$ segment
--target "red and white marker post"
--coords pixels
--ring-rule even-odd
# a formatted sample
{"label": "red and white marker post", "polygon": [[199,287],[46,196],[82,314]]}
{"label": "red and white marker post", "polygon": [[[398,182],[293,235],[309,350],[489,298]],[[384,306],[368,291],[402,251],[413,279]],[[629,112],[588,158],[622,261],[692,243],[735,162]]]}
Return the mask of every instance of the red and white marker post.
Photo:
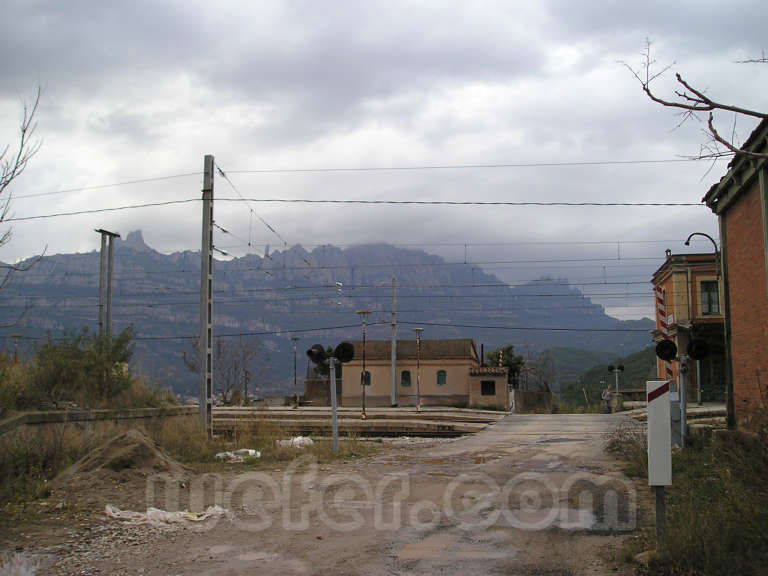
{"label": "red and white marker post", "polygon": [[655,492],[656,508],[656,531],[657,549],[662,545],[665,533],[665,516],[664,487],[671,485],[672,481],[670,406],[670,381],[656,380],[646,382],[647,398],[647,428],[648,450],[648,482]]}

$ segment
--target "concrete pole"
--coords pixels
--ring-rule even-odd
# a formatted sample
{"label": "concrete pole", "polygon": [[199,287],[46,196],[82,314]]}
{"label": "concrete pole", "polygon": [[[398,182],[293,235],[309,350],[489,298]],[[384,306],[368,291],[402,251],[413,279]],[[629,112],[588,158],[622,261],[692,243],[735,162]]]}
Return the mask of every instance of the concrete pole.
{"label": "concrete pole", "polygon": [[[114,236],[110,234],[108,244],[108,262],[107,285],[106,319],[106,334],[111,340],[112,336],[112,292],[114,264]],[[120,235],[114,235],[118,237]]]}
{"label": "concrete pole", "polygon": [[391,406],[397,406],[397,379],[396,356],[397,335],[396,312],[396,278],[392,277],[392,304],[391,325],[392,329],[391,342],[391,374],[392,378],[391,387]]}
{"label": "concrete pole", "polygon": [[105,325],[105,290],[107,251],[107,236],[102,230],[101,235],[100,266],[99,287],[99,335],[100,337],[104,335]]}
{"label": "concrete pole", "polygon": [[293,356],[294,364],[293,368],[294,376],[294,404],[293,409],[297,409],[298,407],[297,377],[297,342],[300,338],[295,336],[291,338],[293,349]]}
{"label": "concrete pole", "polygon": [[372,311],[365,309],[367,310],[359,310],[355,312],[361,316],[362,326],[362,363],[361,386],[362,389],[361,394],[361,402],[362,408],[361,417],[362,421],[366,419],[366,411],[365,407],[366,395],[366,317]]}
{"label": "concrete pole", "polygon": [[417,355],[417,373],[416,377],[417,399],[417,412],[421,411],[420,384],[420,355],[421,335],[423,331],[423,328],[415,328],[412,330],[416,333]]}
{"label": "concrete pole", "polygon": [[679,355],[679,362],[680,391],[679,392],[680,406],[681,444],[681,448],[686,446],[687,418],[686,391],[686,375],[688,368],[688,357],[685,355]]}
{"label": "concrete pole", "polygon": [[[111,338],[111,313],[112,291],[113,261],[113,241],[115,237],[119,238],[120,234],[102,229],[94,230],[101,235],[100,269],[99,282],[99,336],[103,336],[106,332]],[[105,285],[106,287],[106,309],[105,306]]]}
{"label": "concrete pole", "polygon": [[696,360],[696,371],[697,393],[697,403],[700,407],[703,404],[702,399],[701,376],[701,360]]}
{"label": "concrete pole", "polygon": [[199,394],[199,414],[201,427],[208,435],[212,435],[212,401],[213,379],[212,344],[213,304],[213,215],[214,157],[207,154],[204,158],[204,174],[202,196],[203,206],[202,223],[201,268],[200,303],[200,316],[199,363],[200,371]]}
{"label": "concrete pole", "polygon": [[337,407],[336,381],[335,368],[336,357],[329,357],[330,383],[330,390],[332,410],[332,425],[333,447],[333,452],[337,454],[339,449],[338,430]]}

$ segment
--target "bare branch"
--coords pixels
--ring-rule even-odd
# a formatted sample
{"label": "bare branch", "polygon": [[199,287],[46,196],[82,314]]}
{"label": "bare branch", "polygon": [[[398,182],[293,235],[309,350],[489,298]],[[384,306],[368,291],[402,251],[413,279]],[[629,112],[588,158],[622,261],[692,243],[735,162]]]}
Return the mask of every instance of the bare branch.
{"label": "bare branch", "polygon": [[708,123],[709,130],[715,140],[727,148],[734,153],[740,155],[752,158],[768,158],[768,153],[758,153],[738,148],[729,142],[718,133],[713,124],[713,116],[710,112]]}
{"label": "bare branch", "polygon": [[47,244],[44,248],[42,253],[33,257],[30,261],[26,263],[22,266],[18,266],[9,264],[0,263],[0,269],[7,269],[13,272],[25,272],[29,270],[37,264],[47,251]]}
{"label": "bare branch", "polygon": [[[7,217],[12,195],[9,186],[15,179],[23,173],[29,161],[39,151],[42,141],[33,139],[37,125],[35,119],[43,89],[39,86],[33,103],[30,107],[26,102],[23,106],[23,115],[20,127],[18,148],[12,158],[6,157],[10,149],[7,145],[0,157],[0,195],[2,206],[0,210],[0,223]],[[0,245],[6,244],[10,240],[11,231],[9,230],[0,235]],[[7,192],[6,196],[2,199],[2,195]]]}
{"label": "bare branch", "polygon": [[[763,120],[768,119],[768,112],[763,112],[717,101],[708,96],[704,91],[695,87],[679,73],[674,74],[676,79],[683,90],[674,90],[675,99],[668,99],[660,96],[652,88],[652,83],[671,69],[672,65],[666,66],[657,72],[652,70],[655,63],[651,55],[651,42],[647,39],[645,49],[642,53],[644,73],[634,69],[625,62],[619,62],[628,69],[639,82],[643,90],[650,100],[664,107],[675,108],[682,111],[680,120],[674,129],[679,129],[688,119],[694,118],[698,119],[697,112],[709,112],[707,123],[709,136],[715,144],[715,148],[707,150],[707,154],[700,153],[699,158],[717,158],[722,156],[722,151],[716,148],[717,143],[723,146],[731,153],[740,154],[753,158],[768,158],[768,152],[754,152],[744,150],[735,144],[735,125],[737,116],[745,116]],[[730,141],[721,136],[714,126],[714,113],[717,111],[731,112],[735,114],[734,124]],[[765,61],[765,52],[762,59],[753,61]]]}

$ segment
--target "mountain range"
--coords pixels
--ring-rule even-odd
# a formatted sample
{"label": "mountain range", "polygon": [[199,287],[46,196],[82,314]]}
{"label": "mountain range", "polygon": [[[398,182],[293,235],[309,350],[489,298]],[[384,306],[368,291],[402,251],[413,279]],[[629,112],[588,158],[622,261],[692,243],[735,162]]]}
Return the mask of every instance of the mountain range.
{"label": "mountain range", "polygon": [[[380,244],[339,248],[327,244],[308,251],[298,245],[262,255],[253,254],[214,262],[214,337],[243,345],[256,354],[250,382],[261,392],[285,390],[293,385],[293,351],[290,336],[298,336],[298,372],[306,370],[305,350],[313,344],[334,345],[344,339],[361,339],[361,317],[355,312],[367,308],[367,339],[387,339],[391,337],[392,282],[395,277],[398,337],[412,340],[412,328],[422,327],[424,339],[468,337],[487,350],[513,343],[519,353],[566,347],[621,356],[643,349],[650,343],[651,319],[621,321],[612,317],[564,278],[544,278],[511,286],[470,263],[451,263],[425,252]],[[133,325],[137,333],[134,360],[137,371],[158,384],[169,386],[180,394],[195,394],[197,378],[183,362],[183,354],[191,355],[199,329],[200,252],[190,251],[163,254],[146,245],[139,230],[116,240],[113,285],[113,331]],[[0,320],[8,346],[16,333],[21,354],[27,354],[47,336],[60,337],[82,328],[98,331],[98,304],[99,252],[44,256],[27,272],[17,272],[1,293]]]}

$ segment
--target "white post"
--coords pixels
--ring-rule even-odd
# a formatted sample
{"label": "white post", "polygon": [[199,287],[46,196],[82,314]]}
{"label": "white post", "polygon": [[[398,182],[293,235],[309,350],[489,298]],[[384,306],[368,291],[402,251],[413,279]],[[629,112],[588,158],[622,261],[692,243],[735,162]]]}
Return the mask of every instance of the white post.
{"label": "white post", "polygon": [[664,487],[672,484],[671,438],[670,417],[670,381],[646,381],[647,399],[647,427],[648,449],[648,483],[654,490],[656,494],[656,531],[657,549],[661,546],[665,535],[665,520]]}

